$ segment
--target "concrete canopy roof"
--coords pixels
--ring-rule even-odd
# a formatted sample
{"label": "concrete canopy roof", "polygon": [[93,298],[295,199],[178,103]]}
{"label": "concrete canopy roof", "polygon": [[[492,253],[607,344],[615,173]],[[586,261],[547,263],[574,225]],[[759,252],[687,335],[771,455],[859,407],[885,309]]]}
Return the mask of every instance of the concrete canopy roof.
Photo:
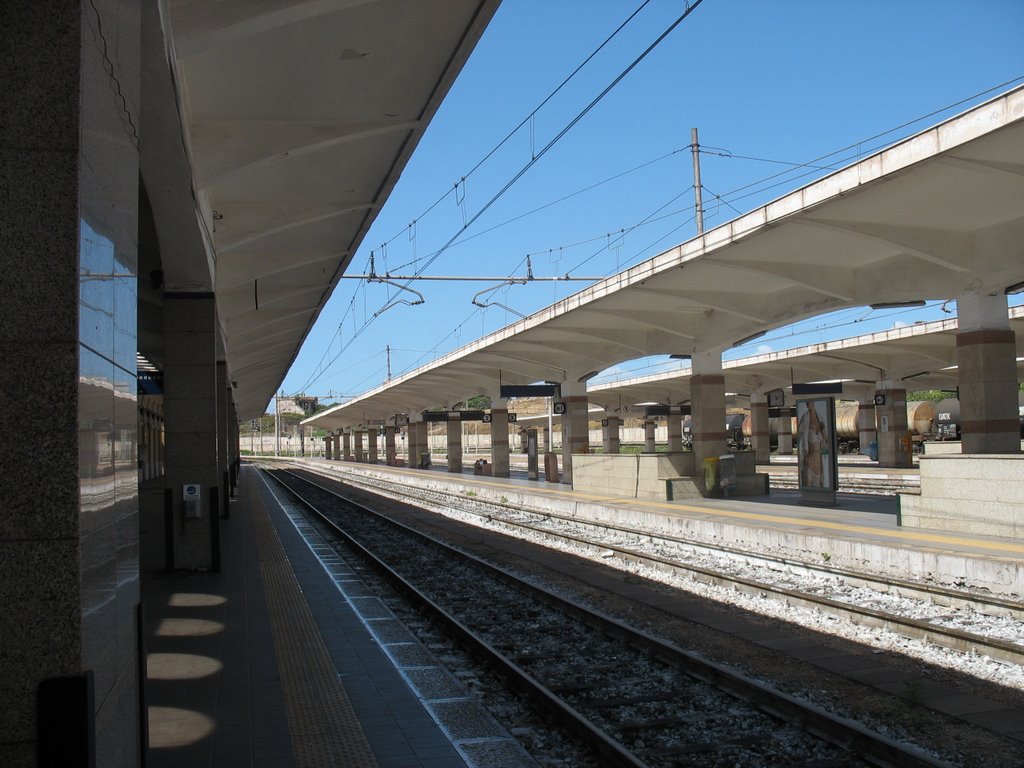
{"label": "concrete canopy roof", "polygon": [[1019,246],[1024,237],[1024,90],[1020,87],[729,222],[358,397],[303,422],[331,429],[459,401],[476,394],[497,394],[499,385],[549,380],[575,382],[623,361],[652,355],[716,353],[754,335],[811,316],[851,306],[956,297],[972,292],[1002,293],[1005,288],[1024,281],[1024,265]]}
{"label": "concrete canopy roof", "polygon": [[[930,389],[957,389],[956,351],[957,317],[943,320],[915,324],[890,330],[737,359],[723,364],[727,391],[749,396],[753,390],[788,389],[793,381],[800,383],[843,380],[844,396],[852,398],[875,391],[877,380],[891,380],[913,390]],[[621,380],[588,387],[590,401],[603,405],[608,412],[636,410],[639,403],[679,404],[690,400],[690,370],[683,370]],[[1015,331],[1019,369],[1024,367],[1024,306],[1010,308],[1010,328]]]}
{"label": "concrete canopy roof", "polygon": [[187,278],[175,281],[174,267],[165,267],[167,290],[214,290],[230,375],[236,383],[235,403],[242,420],[261,415],[295,358],[302,343],[397,180],[426,127],[496,9],[500,0],[446,0],[442,3],[405,0],[167,0],[167,18],[183,138],[187,146],[196,203],[214,263],[212,283],[204,286],[195,276],[212,271],[195,259]]}

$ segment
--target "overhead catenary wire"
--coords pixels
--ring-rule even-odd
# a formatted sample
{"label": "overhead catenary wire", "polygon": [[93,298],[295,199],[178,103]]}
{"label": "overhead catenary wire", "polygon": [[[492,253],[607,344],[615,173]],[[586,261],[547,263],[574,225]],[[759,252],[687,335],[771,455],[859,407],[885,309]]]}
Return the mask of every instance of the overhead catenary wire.
{"label": "overhead catenary wire", "polygon": [[[649,4],[651,0],[644,0],[632,13],[587,56],[529,113],[494,146],[467,172],[416,218],[411,222],[410,227],[415,226],[418,221],[428,214],[452,193],[458,194],[458,186],[463,183],[479,169],[520,131],[527,124],[531,124],[531,155],[535,155],[532,144],[533,122],[537,114],[588,64]],[[407,229],[404,228],[385,242],[390,243]]]}
{"label": "overhead catenary wire", "polygon": [[[467,219],[462,226],[441,248],[434,252],[415,272],[420,274],[446,252],[461,234],[480,218],[499,199],[531,168],[598,104],[634,69],[654,50],[701,4],[704,0],[688,0],[682,14],[674,21],[642,52],[624,69],[553,138],[474,214]],[[569,79],[580,69],[647,5],[650,0],[645,0],[633,14],[575,70]],[[307,387],[316,381],[323,373],[317,374],[307,383]],[[361,333],[369,323],[364,323],[357,333]],[[486,156],[470,173],[487,160]],[[465,176],[460,181],[464,184]],[[550,100],[553,93],[545,101]]]}
{"label": "overhead catenary wire", "polygon": [[[789,183],[819,171],[834,171],[836,166],[840,166],[844,163],[857,158],[867,151],[872,152],[891,143],[886,141],[875,147],[865,148],[865,144],[892,134],[929,118],[943,113],[1024,79],[1024,76],[1018,76],[935,110],[859,141],[845,146],[826,154],[801,163],[791,163],[787,161],[736,154],[719,147],[705,147],[701,149],[714,149],[721,150],[723,154],[715,152],[710,152],[706,154],[714,154],[727,159],[741,159],[751,161],[768,162],[790,166],[785,170],[767,176],[745,184],[720,195],[711,193],[715,198],[735,211],[739,212],[737,208],[730,203],[767,191],[783,184]],[[830,165],[819,165],[820,161],[827,160],[847,150],[857,150],[854,154],[835,161]],[[424,355],[433,353],[446,341],[453,335],[454,331],[440,340],[435,346]],[[452,240],[432,255],[431,262],[437,258],[446,249],[452,245]],[[656,220],[660,220],[692,209],[692,207],[678,210]],[[853,323],[844,323],[840,324],[831,324],[821,327],[823,329],[842,327]],[[605,233],[581,243],[591,242],[606,237],[612,233]],[[801,334],[797,332],[780,335],[773,335],[771,339],[779,338]],[[509,184],[511,184],[527,170],[530,164],[526,165]],[[456,328],[460,328],[477,314],[475,310],[468,318]],[[529,215],[532,211],[520,215],[509,221],[514,221]],[[468,226],[457,232],[455,238],[459,237]],[[805,172],[793,177],[794,172],[805,169]],[[559,201],[555,201],[551,203],[534,210],[540,210]],[[467,240],[479,236],[484,232],[473,235],[469,238],[463,238]],[[490,231],[504,225],[499,224],[486,231]],[[474,219],[479,217],[484,210],[480,210]],[[535,251],[534,255],[547,252],[545,251]],[[680,225],[671,231],[676,231],[684,225]],[[637,253],[638,257],[646,249]],[[762,339],[762,344],[770,339]],[[572,128],[570,123],[565,130]],[[412,365],[418,364],[422,357]],[[776,181],[772,184],[765,184],[771,181]],[[660,240],[669,235],[665,234]],[[496,197],[488,204],[492,204]],[[469,226],[473,223],[471,219]],[[913,310],[902,310],[904,312]],[[887,315],[878,317],[889,317]],[[572,196],[580,192],[567,196]],[[702,186],[707,189],[706,185]]]}

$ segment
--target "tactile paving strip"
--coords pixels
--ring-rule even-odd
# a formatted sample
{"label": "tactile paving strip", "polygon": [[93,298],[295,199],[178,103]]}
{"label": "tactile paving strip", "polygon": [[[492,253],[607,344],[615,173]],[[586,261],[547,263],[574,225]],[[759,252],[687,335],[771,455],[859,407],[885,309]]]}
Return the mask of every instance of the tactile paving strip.
{"label": "tactile paving strip", "polygon": [[265,508],[259,503],[253,505],[254,520],[260,556],[260,568],[266,591],[268,609],[297,768],[319,768],[323,766],[354,768],[377,768],[378,764],[361,727],[287,561],[282,547]]}

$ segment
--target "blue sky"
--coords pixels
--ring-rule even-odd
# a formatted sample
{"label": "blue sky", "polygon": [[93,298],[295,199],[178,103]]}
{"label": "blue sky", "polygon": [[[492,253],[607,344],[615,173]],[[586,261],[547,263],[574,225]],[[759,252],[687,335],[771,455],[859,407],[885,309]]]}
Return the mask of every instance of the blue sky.
{"label": "blue sky", "polygon": [[[700,129],[701,156],[706,225],[709,229],[828,172],[788,171],[787,163],[805,163],[847,147],[817,165],[838,167],[993,96],[970,97],[1024,75],[1024,1],[980,0],[970,3],[941,0],[778,0],[706,0],[533,165],[533,159],[683,12],[682,0],[653,0],[547,104],[487,160],[480,162],[640,5],[640,0],[505,0],[433,121],[349,268],[349,274],[367,273],[372,250],[377,273],[492,276],[523,275],[528,253],[535,276],[613,274],[694,236],[690,127]],[[493,305],[481,310],[470,302],[488,283],[415,281],[426,303],[380,310],[403,295],[386,285],[342,280],[281,387],[286,393],[305,392],[334,400],[360,393],[385,381],[387,346],[396,376],[586,287],[582,282],[539,283],[501,288],[488,296]],[[851,310],[775,331],[732,354],[743,356],[945,316],[937,305],[909,312]],[[617,365],[619,374],[650,374],[658,359]],[[521,177],[482,213],[493,197],[526,167]],[[912,121],[911,125],[877,139],[870,138]]]}

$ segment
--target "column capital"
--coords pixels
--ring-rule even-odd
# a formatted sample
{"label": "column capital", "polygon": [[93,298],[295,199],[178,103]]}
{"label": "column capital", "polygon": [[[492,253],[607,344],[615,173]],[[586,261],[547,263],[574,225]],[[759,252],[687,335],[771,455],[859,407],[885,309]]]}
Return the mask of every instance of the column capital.
{"label": "column capital", "polygon": [[691,361],[691,375],[712,374],[721,374],[723,370],[721,350],[715,350],[697,351],[692,354]]}

